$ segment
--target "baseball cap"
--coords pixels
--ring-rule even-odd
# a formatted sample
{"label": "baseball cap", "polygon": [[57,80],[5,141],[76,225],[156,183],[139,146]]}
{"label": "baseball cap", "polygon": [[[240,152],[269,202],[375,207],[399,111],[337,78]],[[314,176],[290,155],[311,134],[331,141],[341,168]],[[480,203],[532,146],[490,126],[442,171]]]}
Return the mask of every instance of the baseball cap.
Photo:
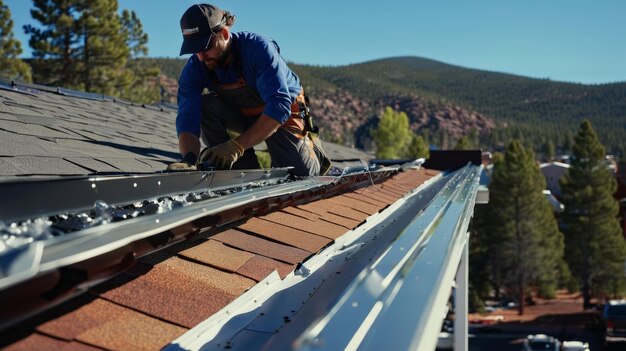
{"label": "baseball cap", "polygon": [[179,55],[199,52],[206,49],[213,34],[227,22],[223,11],[215,6],[208,4],[195,4],[188,8],[181,18],[180,25],[183,37],[183,42]]}

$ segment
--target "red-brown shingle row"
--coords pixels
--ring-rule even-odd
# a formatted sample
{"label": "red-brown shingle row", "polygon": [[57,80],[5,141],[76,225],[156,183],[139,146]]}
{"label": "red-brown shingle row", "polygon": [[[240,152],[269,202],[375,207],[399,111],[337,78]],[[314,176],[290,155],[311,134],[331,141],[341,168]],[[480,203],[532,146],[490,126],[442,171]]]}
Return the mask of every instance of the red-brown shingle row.
{"label": "red-brown shingle row", "polygon": [[[438,173],[422,169],[403,172],[378,184],[304,205],[292,206],[264,216],[252,218],[235,228],[142,258],[135,266],[113,279],[90,290],[89,294],[81,296],[52,311],[47,315],[62,314],[44,322],[35,322],[34,330],[25,332],[28,336],[9,345],[6,350],[37,349],[118,349],[151,350],[160,348],[221,309],[276,270],[282,279],[292,271],[296,265],[331,244],[334,240],[360,224],[368,217],[386,207]],[[67,313],[58,312],[59,308],[67,308]]]}

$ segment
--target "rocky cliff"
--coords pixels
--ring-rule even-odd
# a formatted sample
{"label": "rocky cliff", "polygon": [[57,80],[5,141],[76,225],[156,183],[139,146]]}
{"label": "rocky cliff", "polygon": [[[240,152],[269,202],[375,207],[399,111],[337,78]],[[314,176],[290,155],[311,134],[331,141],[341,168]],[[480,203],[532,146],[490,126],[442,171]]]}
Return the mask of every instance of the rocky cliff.
{"label": "rocky cliff", "polygon": [[[478,113],[453,105],[441,102],[437,103],[426,100],[415,94],[396,95],[390,95],[374,100],[369,100],[356,97],[347,90],[335,88],[318,88],[311,86],[306,88],[307,94],[311,101],[311,114],[315,117],[315,122],[320,128],[320,133],[323,139],[350,146],[371,149],[370,130],[377,126],[380,115],[387,105],[398,111],[404,112],[409,116],[411,130],[416,133],[423,134],[427,133],[433,140],[443,133],[447,134],[447,139],[451,144],[463,135],[468,135],[473,128],[481,135],[488,135],[495,126],[495,122],[491,119]],[[162,75],[159,82],[164,89],[164,97],[166,101],[176,103],[176,96],[177,84],[176,80]]]}

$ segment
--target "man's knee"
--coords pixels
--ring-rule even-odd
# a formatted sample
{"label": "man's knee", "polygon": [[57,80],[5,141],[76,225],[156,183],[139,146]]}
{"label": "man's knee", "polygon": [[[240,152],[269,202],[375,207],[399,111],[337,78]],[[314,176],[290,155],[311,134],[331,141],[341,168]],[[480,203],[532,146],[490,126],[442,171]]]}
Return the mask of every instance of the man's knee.
{"label": "man's knee", "polygon": [[293,167],[292,173],[297,176],[315,176],[320,174],[320,164],[314,152],[310,141],[303,137],[297,136],[290,132],[286,129],[281,127],[269,138],[266,141],[272,160],[272,167]]}

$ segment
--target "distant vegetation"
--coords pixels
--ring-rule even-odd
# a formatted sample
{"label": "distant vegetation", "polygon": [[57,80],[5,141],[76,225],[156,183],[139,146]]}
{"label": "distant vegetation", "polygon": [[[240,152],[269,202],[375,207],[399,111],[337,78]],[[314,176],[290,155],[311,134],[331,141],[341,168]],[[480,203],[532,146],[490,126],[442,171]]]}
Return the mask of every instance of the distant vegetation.
{"label": "distant vegetation", "polygon": [[583,309],[592,308],[592,298],[600,300],[622,297],[626,291],[626,278],[624,274],[624,264],[626,257],[626,244],[618,215],[619,202],[613,197],[618,183],[606,164],[604,145],[600,143],[590,122],[586,120],[581,123],[572,148],[571,166],[560,180],[564,209],[562,213],[555,212],[543,193],[546,183],[532,152],[516,141],[510,142],[504,154],[496,153],[489,189],[490,197],[488,205],[476,207],[470,239],[470,292],[472,308],[480,309],[480,301],[490,298],[500,299],[516,297],[519,315],[524,313],[524,304],[536,297],[553,298],[557,289],[579,290],[583,298]]}
{"label": "distant vegetation", "polygon": [[[465,68],[418,57],[397,57],[343,66],[319,66],[290,64],[301,80],[313,103],[311,108],[326,140],[368,148],[373,147],[372,133],[386,107],[408,114],[410,130],[429,144],[443,149],[466,144],[461,138],[471,133],[477,134],[476,146],[502,150],[507,143],[516,138],[539,154],[552,150],[556,153],[568,153],[571,149],[576,126],[585,118],[591,121],[608,152],[623,155],[626,150],[626,82],[597,85],[573,84]],[[141,21],[133,11],[119,10],[116,0],[89,2],[78,0],[33,0],[33,23],[21,28],[31,37],[28,43],[34,56],[25,63],[17,58],[23,44],[14,39],[10,10],[0,1],[0,41],[4,43],[0,49],[0,77],[28,81],[31,76],[36,83],[101,93],[144,103],[152,103],[161,100],[175,102],[177,79],[185,63],[185,59],[147,58],[148,37],[143,31]]]}
{"label": "distant vegetation", "polygon": [[[418,57],[398,57],[339,67],[328,67],[293,65],[305,84],[325,88],[339,88],[349,90],[354,96],[374,100],[393,94],[415,94],[432,101],[460,106],[494,119],[499,124],[491,137],[491,142],[505,143],[515,137],[538,151],[549,140],[562,149],[567,146],[581,121],[586,118],[592,122],[602,142],[613,152],[626,150],[626,82],[598,85],[590,85],[556,82],[545,79],[535,79],[506,74],[464,68]],[[483,145],[489,144],[490,140],[483,138]]]}
{"label": "distant vegetation", "polygon": [[168,58],[140,58],[136,60],[138,66],[147,68],[149,67],[158,68],[161,74],[167,77],[172,79],[177,80],[187,60],[182,58],[178,59]]}
{"label": "distant vegetation", "polygon": [[13,79],[29,82],[32,80],[30,67],[18,57],[22,52],[21,43],[14,38],[13,29],[13,22],[11,18],[11,13],[8,7],[0,0],[0,77],[4,78]]}
{"label": "distant vegetation", "polygon": [[[577,126],[586,118],[592,122],[601,140],[610,152],[617,153],[626,151],[626,82],[597,85],[574,84],[464,68],[417,57],[398,57],[344,66],[331,67],[289,64],[300,77],[306,90],[310,92],[313,101],[320,96],[328,97],[338,93],[347,93],[352,99],[367,102],[371,105],[382,103],[379,109],[364,112],[373,116],[359,116],[366,120],[372,117],[380,117],[386,101],[396,104],[403,96],[412,99],[419,98],[430,103],[461,107],[468,111],[473,111],[494,120],[498,126],[493,131],[481,134],[480,146],[491,148],[503,145],[514,139],[521,140],[524,144],[539,153],[544,153],[547,143],[552,142],[559,152],[570,152]],[[164,75],[176,80],[186,60],[161,58],[141,58],[150,67],[158,67]],[[430,133],[430,144],[439,144],[438,135]],[[415,112],[399,110],[409,115],[411,122],[416,119]],[[456,136],[452,135],[448,148],[456,144]]]}

